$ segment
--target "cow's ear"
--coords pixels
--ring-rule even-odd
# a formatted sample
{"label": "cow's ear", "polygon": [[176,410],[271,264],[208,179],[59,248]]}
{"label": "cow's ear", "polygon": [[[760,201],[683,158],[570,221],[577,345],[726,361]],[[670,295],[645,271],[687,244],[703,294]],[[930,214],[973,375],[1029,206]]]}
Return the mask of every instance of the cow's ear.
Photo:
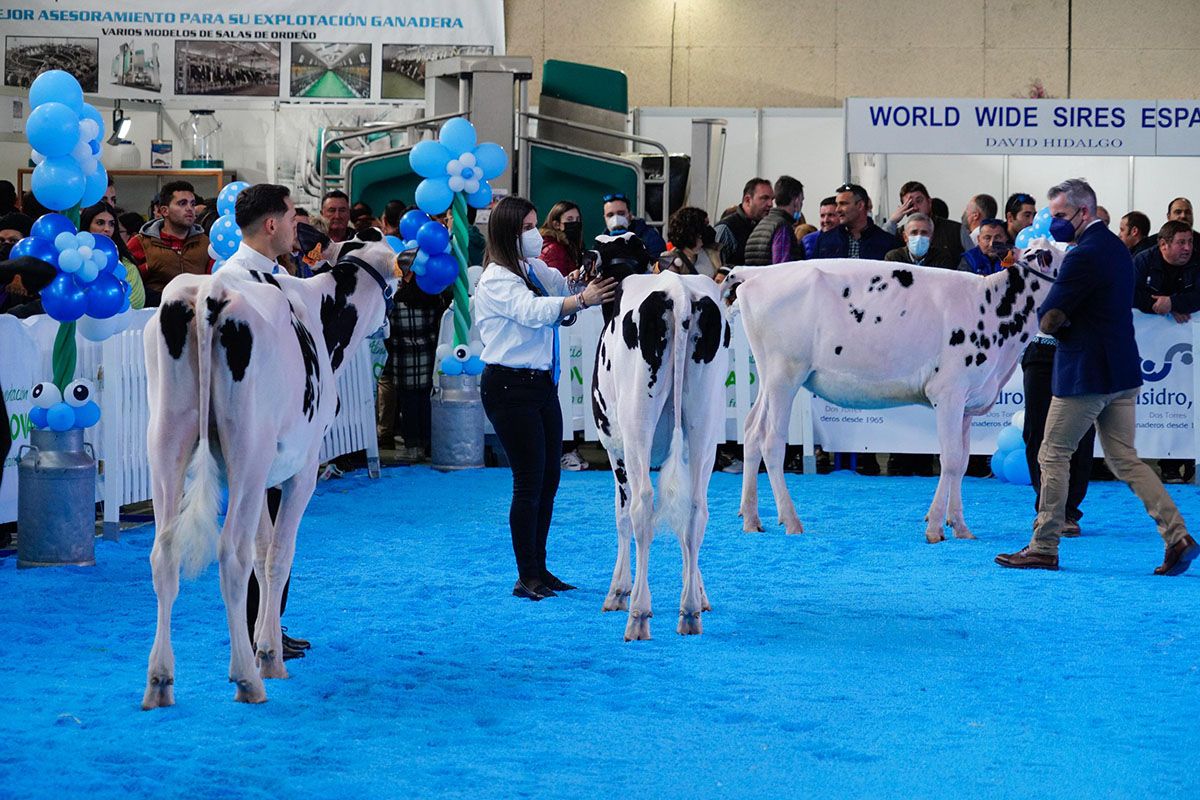
{"label": "cow's ear", "polygon": [[358,232],[356,236],[357,239],[364,242],[376,242],[383,241],[383,235],[381,231],[375,228],[371,227]]}

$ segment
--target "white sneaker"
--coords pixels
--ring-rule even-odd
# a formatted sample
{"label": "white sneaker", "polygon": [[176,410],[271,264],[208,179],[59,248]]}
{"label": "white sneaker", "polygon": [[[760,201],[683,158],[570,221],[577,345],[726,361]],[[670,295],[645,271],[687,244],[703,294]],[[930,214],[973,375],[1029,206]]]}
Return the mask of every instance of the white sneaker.
{"label": "white sneaker", "polygon": [[583,471],[589,469],[589,463],[581,457],[577,451],[573,451],[565,454],[561,457],[560,462],[561,469],[569,471]]}
{"label": "white sneaker", "polygon": [[323,469],[319,476],[319,480],[324,481],[342,477],[345,473],[333,463],[329,462]]}
{"label": "white sneaker", "polygon": [[721,468],[721,472],[732,474],[741,474],[743,471],[743,464],[742,460],[736,458],[732,458],[729,463]]}

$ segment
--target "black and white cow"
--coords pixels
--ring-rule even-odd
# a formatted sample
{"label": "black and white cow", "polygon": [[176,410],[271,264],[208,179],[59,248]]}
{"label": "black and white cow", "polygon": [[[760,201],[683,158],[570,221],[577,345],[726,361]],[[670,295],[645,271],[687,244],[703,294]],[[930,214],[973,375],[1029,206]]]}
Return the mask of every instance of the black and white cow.
{"label": "black and white cow", "polygon": [[[323,272],[306,280],[227,267],[211,276],[182,275],[166,286],[160,307],[144,329],[150,415],[148,438],[156,532],[151,561],[159,612],[142,708],[173,705],[174,661],[170,638],[170,611],[178,594],[180,568],[194,576],[217,556],[231,644],[230,676],[239,702],[262,702],[266,699],[263,678],[286,678],[279,620],[281,594],[293,560],[296,532],[315,485],[323,436],[333,421],[337,408],[336,376],[345,359],[353,356],[364,337],[383,326],[386,304],[396,286],[393,251],[385,242],[351,241],[332,246]],[[246,590],[252,566],[263,589],[255,628],[258,668],[247,631]],[[267,487],[282,486],[282,502],[273,527],[264,502]],[[228,508],[223,530],[216,527],[222,474],[228,483]],[[185,491],[185,473],[192,473]]]}
{"label": "black and white cow", "polygon": [[[680,543],[683,562],[683,584],[677,633],[684,635],[702,633],[701,611],[710,610],[697,560],[708,518],[707,493],[717,443],[725,438],[725,395],[730,331],[721,306],[719,288],[709,277],[667,274],[643,275],[648,258],[638,239],[628,235],[600,238],[600,275],[621,278],[618,296],[603,308],[605,323],[598,347],[592,391],[593,414],[614,473],[618,554],[603,611],[630,610],[624,638],[628,641],[650,639],[651,596],[648,583],[648,559],[656,522],[674,531]],[[659,504],[656,512],[650,472],[652,464],[663,462],[659,478]],[[637,543],[637,582],[631,583],[630,537]]]}
{"label": "black and white cow", "polygon": [[1037,333],[1036,310],[1049,291],[1063,252],[1043,239],[1032,244],[1013,266],[985,278],[970,273],[863,260],[823,260],[733,271],[726,283],[726,297],[741,313],[759,376],[759,394],[745,422],[745,451],[741,513],[746,531],[762,531],[757,506],[757,476],[760,459],[765,461],[779,516],[789,534],[803,530],[784,480],[783,464],[789,418],[794,397],[801,386],[838,405],[854,408],[878,408],[912,404],[932,406],[936,412],[942,472],[926,521],[926,540],[932,544],[944,540],[943,520],[958,538],[973,538],[963,518],[961,483],[968,457],[971,417],[988,412],[1012,374],[1028,341]]}

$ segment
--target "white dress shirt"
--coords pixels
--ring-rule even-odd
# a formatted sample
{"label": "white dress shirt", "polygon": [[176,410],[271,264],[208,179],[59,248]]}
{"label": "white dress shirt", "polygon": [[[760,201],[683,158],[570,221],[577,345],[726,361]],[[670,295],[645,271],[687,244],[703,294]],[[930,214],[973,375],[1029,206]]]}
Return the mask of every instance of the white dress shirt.
{"label": "white dress shirt", "polygon": [[240,267],[248,270],[268,273],[272,274],[279,271],[279,265],[272,259],[260,253],[249,246],[243,240],[235,252],[225,263],[221,268],[223,270],[231,267]]}
{"label": "white dress shirt", "polygon": [[568,292],[565,276],[539,259],[528,259],[522,266],[532,270],[550,296],[541,296],[534,293],[521,278],[499,264],[489,263],[478,282],[473,299],[475,326],[483,343],[482,360],[486,363],[518,368],[546,370],[551,368],[553,359],[554,329],[562,315],[563,298]]}

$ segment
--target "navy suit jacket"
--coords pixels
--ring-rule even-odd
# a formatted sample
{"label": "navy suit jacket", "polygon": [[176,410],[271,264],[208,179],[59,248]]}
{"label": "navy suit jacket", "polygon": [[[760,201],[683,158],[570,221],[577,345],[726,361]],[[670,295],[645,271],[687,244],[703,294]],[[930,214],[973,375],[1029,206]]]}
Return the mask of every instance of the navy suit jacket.
{"label": "navy suit jacket", "polygon": [[[859,258],[873,260],[884,260],[886,253],[903,244],[898,239],[870,221],[861,235]],[[819,233],[813,248],[815,258],[845,258],[849,256],[849,245],[850,235],[843,224],[829,231]]]}
{"label": "navy suit jacket", "polygon": [[1076,247],[1067,254],[1056,280],[1039,312],[1039,320],[1053,308],[1066,314],[1068,323],[1054,333],[1059,343],[1055,357],[1052,390],[1054,395],[1063,397],[1090,394],[1111,394],[1138,387],[1142,384],[1139,358],[1134,333],[1131,302],[1134,286],[1134,270],[1131,256],[1121,240],[1101,223],[1089,226],[1078,238]]}

